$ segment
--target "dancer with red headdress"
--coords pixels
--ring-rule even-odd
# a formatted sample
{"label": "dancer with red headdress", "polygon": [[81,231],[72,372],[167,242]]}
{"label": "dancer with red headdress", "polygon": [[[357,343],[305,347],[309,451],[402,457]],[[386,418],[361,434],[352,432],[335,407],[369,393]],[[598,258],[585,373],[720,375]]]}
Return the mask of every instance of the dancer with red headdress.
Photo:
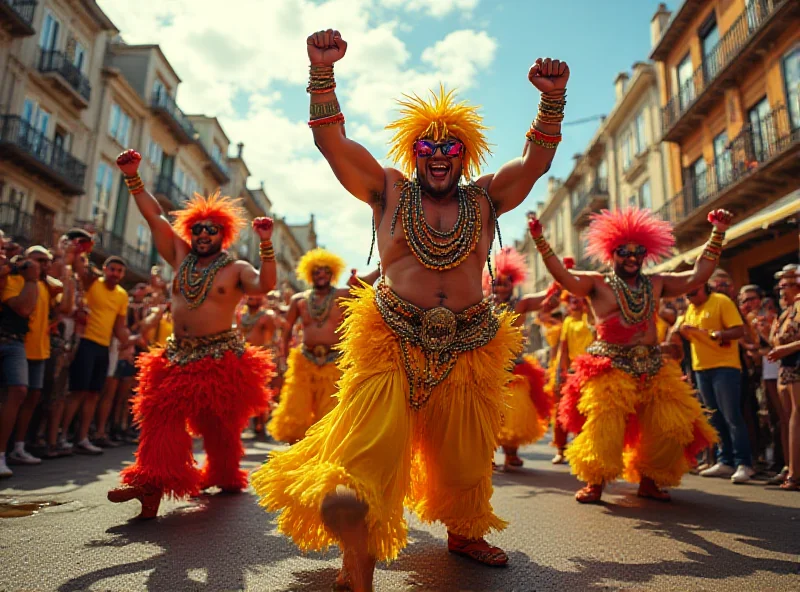
{"label": "dancer with red headdress", "polygon": [[[552,410],[552,400],[545,391],[546,373],[533,356],[520,353],[514,362],[511,380],[508,385],[507,407],[504,412],[503,423],[497,435],[497,440],[505,454],[504,468],[507,470],[522,466],[523,462],[517,453],[520,446],[538,441],[546,432]],[[493,293],[495,302],[501,308],[518,315],[513,325],[523,327],[526,315],[549,305],[551,309],[558,305],[558,295],[552,291],[526,295],[519,298],[514,298],[514,289],[523,283],[527,274],[525,257],[510,247],[505,247],[498,252],[494,260],[494,274],[491,274],[488,266],[484,269],[483,282],[484,291],[487,295]]]}
{"label": "dancer with red headdress", "polygon": [[[116,159],[129,189],[150,228],[158,252],[177,272],[172,286],[174,334],[167,339],[166,347],[141,355],[138,361],[139,385],[133,410],[141,429],[135,464],[122,471],[122,486],[108,492],[108,500],[119,503],[138,498],[143,506],[139,518],[155,518],[163,495],[179,498],[198,494],[200,490],[216,485],[226,492],[238,492],[247,487],[247,472],[238,467],[244,452],[240,436],[250,417],[266,409],[271,394],[267,387],[275,372],[270,354],[263,349],[247,347],[241,334],[232,328],[235,310],[244,294],[263,294],[275,288],[276,268],[271,238],[273,220],[259,217],[252,222],[255,233],[261,238],[261,271],[256,271],[247,261],[235,260],[226,252],[246,222],[237,201],[215,194],[207,198],[197,194],[175,213],[173,225],[168,222],[155,198],[146,189],[137,171],[142,156],[130,149]],[[206,454],[205,467],[196,468],[187,423],[192,432],[203,435]]]}
{"label": "dancer with red headdress", "polygon": [[638,496],[669,502],[671,496],[661,487],[678,485],[683,474],[689,470],[696,453],[716,441],[717,436],[676,365],[663,363],[662,353],[674,348],[672,344],[659,344],[655,319],[657,302],[663,297],[676,297],[706,283],[714,270],[721,254],[724,234],[732,219],[730,212],[719,210],[709,213],[709,221],[714,227],[702,256],[698,258],[693,270],[681,273],[642,274],[642,266],[670,253],[674,240],[669,223],[656,219],[648,210],[629,209],[595,214],[587,234],[587,254],[612,269],[609,273],[567,271],[544,239],[540,222],[532,215],[529,221],[530,232],[548,270],[563,287],[576,296],[589,298],[596,317],[596,341],[573,362],[574,373],[568,378],[559,408],[559,417],[566,430],[579,433],[565,453],[574,473],[588,484],[576,494],[577,501],[584,503],[599,502],[605,483],[622,476],[629,481],[639,483]]}

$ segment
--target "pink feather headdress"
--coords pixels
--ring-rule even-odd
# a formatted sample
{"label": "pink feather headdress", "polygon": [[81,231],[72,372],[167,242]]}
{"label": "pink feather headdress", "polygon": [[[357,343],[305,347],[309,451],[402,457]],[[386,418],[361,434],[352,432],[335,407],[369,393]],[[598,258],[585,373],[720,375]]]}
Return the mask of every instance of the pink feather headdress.
{"label": "pink feather headdress", "polygon": [[671,254],[671,249],[675,243],[671,225],[667,222],[657,219],[649,210],[633,208],[612,211],[604,210],[598,214],[592,214],[590,227],[586,234],[587,246],[585,253],[600,263],[609,264],[613,262],[614,251],[620,246],[633,243],[647,248],[646,262],[656,262]]}
{"label": "pink feather headdress", "polygon": [[[510,247],[504,247],[493,256],[493,270],[495,278],[502,276],[507,276],[514,287],[522,283],[527,276],[527,265],[525,257],[514,249]],[[486,294],[492,293],[492,282],[488,266],[484,268],[483,277],[483,289]]]}

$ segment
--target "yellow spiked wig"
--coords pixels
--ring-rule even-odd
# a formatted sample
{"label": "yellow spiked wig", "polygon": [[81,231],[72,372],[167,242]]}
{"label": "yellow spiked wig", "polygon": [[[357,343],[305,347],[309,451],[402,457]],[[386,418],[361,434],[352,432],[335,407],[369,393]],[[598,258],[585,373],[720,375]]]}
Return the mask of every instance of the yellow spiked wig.
{"label": "yellow spiked wig", "polygon": [[489,128],[482,126],[482,117],[478,114],[477,107],[463,102],[456,103],[453,90],[445,92],[444,86],[440,85],[438,96],[434,91],[430,91],[432,101],[428,102],[416,95],[403,95],[406,100],[398,100],[402,117],[385,127],[396,132],[391,141],[392,145],[388,156],[399,165],[406,175],[411,176],[416,169],[416,159],[413,148],[414,143],[420,139],[430,139],[438,142],[448,137],[455,137],[464,144],[463,171],[465,178],[470,179],[479,174],[481,162],[485,162],[485,155],[490,153],[489,145],[483,131]]}
{"label": "yellow spiked wig", "polygon": [[313,272],[315,268],[322,267],[328,267],[331,271],[332,276],[331,283],[336,285],[341,274],[345,267],[345,261],[336,255],[322,248],[316,248],[306,253],[299,261],[296,270],[297,276],[309,284],[313,284]]}

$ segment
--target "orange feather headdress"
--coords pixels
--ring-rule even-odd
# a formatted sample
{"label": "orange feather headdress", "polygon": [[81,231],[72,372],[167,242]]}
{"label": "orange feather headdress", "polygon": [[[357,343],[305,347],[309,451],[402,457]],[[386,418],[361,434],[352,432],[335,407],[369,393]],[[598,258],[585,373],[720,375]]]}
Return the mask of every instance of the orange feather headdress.
{"label": "orange feather headdress", "polygon": [[199,194],[195,193],[194,197],[186,201],[183,209],[171,212],[174,219],[172,225],[179,237],[188,243],[192,240],[192,226],[198,222],[205,220],[209,220],[221,227],[222,248],[226,249],[235,242],[239,233],[246,225],[245,210],[240,206],[241,200],[222,195],[217,191],[207,198]]}

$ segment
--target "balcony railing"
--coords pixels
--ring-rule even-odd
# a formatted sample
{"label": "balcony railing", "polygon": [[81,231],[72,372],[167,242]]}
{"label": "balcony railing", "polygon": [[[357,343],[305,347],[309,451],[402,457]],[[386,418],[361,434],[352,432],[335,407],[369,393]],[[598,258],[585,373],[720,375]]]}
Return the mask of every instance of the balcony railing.
{"label": "balcony railing", "polygon": [[188,143],[195,140],[196,130],[189,119],[177,105],[174,98],[165,92],[162,91],[153,93],[151,107],[155,110],[165,113],[168,117],[172,124],[173,129],[181,136],[182,143]]}
{"label": "balcony railing", "polygon": [[222,184],[227,183],[230,179],[230,172],[228,166],[218,158],[213,157],[199,139],[197,144],[203,152],[208,160],[207,166],[212,174],[218,182]]}
{"label": "balcony railing", "polygon": [[88,103],[91,95],[91,86],[87,77],[72,62],[64,52],[49,50],[42,50],[39,63],[39,70],[43,73],[55,73],[61,76],[69,85],[72,89],[76,92]]}
{"label": "balcony railing", "polygon": [[151,255],[149,246],[139,249],[125,241],[123,237],[117,235],[108,230],[98,230],[93,222],[76,220],[76,225],[90,230],[94,235],[95,244],[93,252],[102,259],[113,255],[121,257],[125,261],[127,268],[141,279],[149,276],[150,270]]}
{"label": "balcony railing", "polygon": [[53,247],[54,229],[54,220],[35,216],[31,213],[23,212],[18,203],[5,202],[0,204],[0,227],[7,237],[19,243],[24,247],[32,245],[41,245],[49,248]]}
{"label": "balcony railing", "polygon": [[586,189],[578,195],[578,198],[572,208],[572,213],[574,221],[583,212],[585,212],[590,205],[594,205],[595,200],[604,199],[608,200],[608,183],[606,178],[597,178],[589,189]]}
{"label": "balcony railing", "polygon": [[0,149],[4,153],[11,153],[27,163],[31,163],[51,180],[57,184],[66,194],[77,195],[82,194],[84,190],[84,180],[87,166],[71,155],[60,146],[56,145],[19,116],[6,115],[0,117]]}
{"label": "balcony railing", "polygon": [[782,105],[772,111],[755,126],[745,125],[742,130],[729,144],[728,148],[714,163],[709,165],[704,173],[698,176],[687,174],[685,186],[656,213],[659,217],[674,224],[679,223],[691,216],[694,212],[720,197],[726,190],[740,181],[758,171],[761,166],[800,142],[800,122],[793,120],[786,106]]}
{"label": "balcony railing", "polygon": [[0,19],[9,25],[10,31],[13,35],[24,36],[34,35],[35,31],[32,25],[37,2],[36,0],[0,0]]}
{"label": "balcony railing", "polygon": [[187,200],[188,198],[171,178],[165,175],[160,175],[156,182],[155,193],[165,196],[176,208],[182,207],[183,202]]}
{"label": "balcony railing", "polygon": [[674,95],[662,109],[662,127],[667,137],[671,130],[692,107],[718,77],[721,72],[736,59],[762,25],[786,2],[794,0],[754,0],[734,22],[720,40],[703,59],[703,63],[695,69],[691,77],[678,88],[678,93]]}

